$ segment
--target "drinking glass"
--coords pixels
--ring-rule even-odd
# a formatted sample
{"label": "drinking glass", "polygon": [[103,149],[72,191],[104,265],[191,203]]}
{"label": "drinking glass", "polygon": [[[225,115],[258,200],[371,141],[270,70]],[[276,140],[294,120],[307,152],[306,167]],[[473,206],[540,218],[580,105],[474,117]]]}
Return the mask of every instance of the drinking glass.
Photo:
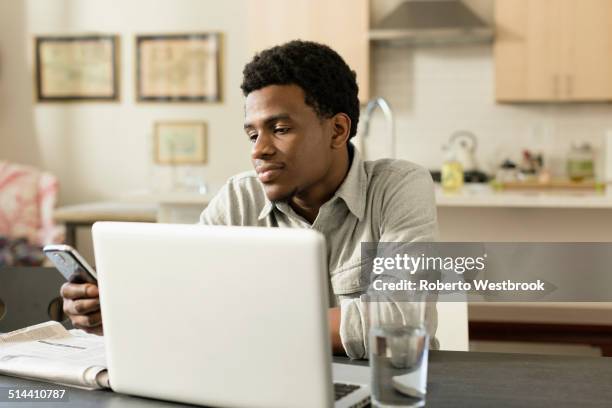
{"label": "drinking glass", "polygon": [[424,406],[426,393],[429,341],[425,323],[425,306],[424,297],[414,294],[399,297],[382,295],[367,295],[370,328],[369,333],[369,354],[371,370],[372,401],[374,407],[411,407]]}

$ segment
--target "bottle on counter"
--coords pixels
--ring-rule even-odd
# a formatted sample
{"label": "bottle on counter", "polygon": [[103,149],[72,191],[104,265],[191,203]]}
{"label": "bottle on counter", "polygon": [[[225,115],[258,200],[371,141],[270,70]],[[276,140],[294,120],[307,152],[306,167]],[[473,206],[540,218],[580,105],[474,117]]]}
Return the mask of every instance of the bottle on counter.
{"label": "bottle on counter", "polygon": [[448,192],[457,192],[462,189],[464,181],[464,174],[462,165],[457,159],[455,151],[447,145],[443,146],[444,157],[444,161],[441,172],[441,183],[443,191]]}
{"label": "bottle on counter", "polygon": [[589,143],[578,144],[573,143],[567,157],[567,171],[569,179],[575,182],[579,182],[588,179],[592,179],[594,176],[594,152]]}

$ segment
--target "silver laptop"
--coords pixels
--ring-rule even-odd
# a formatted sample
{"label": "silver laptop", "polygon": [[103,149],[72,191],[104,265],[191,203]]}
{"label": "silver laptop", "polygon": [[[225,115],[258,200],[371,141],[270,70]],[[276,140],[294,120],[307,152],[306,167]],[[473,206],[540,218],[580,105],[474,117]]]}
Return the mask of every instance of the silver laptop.
{"label": "silver laptop", "polygon": [[324,237],[312,230],[296,229],[102,222],[94,224],[93,235],[111,387],[117,392],[182,402],[225,407],[358,407],[368,404],[370,392],[368,385],[343,383],[336,387],[332,382],[332,368],[327,316],[328,300]]}

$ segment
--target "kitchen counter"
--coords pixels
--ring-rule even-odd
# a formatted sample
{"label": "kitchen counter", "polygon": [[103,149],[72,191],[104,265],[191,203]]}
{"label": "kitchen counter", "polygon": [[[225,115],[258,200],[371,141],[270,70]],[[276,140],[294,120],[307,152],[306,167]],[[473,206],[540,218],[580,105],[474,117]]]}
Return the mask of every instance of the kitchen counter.
{"label": "kitchen counter", "polygon": [[436,201],[438,207],[487,207],[510,208],[526,208],[591,209],[612,209],[612,193],[582,192],[564,192],[526,191],[495,191],[487,184],[474,183],[465,185],[459,193],[447,193],[443,191],[440,185],[436,184]]}
{"label": "kitchen counter", "polygon": [[[487,183],[474,183],[465,185],[461,192],[455,193],[444,193],[438,183],[435,189],[437,207],[487,207],[510,208],[527,208],[612,209],[612,193],[605,194],[594,192],[563,192],[525,191],[495,191]],[[174,192],[154,193],[145,191],[132,193],[122,197],[122,201],[131,201],[153,203],[160,205],[197,206],[200,211],[212,198],[218,190],[212,189],[206,194],[200,194],[196,192]]]}

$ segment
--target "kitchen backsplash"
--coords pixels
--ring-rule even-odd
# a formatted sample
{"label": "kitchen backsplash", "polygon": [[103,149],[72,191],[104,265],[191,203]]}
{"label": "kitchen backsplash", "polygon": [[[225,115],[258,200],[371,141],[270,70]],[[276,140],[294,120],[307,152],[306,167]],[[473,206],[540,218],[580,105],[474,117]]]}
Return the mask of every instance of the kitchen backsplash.
{"label": "kitchen backsplash", "polygon": [[[542,152],[554,175],[564,174],[565,157],[573,141],[588,141],[595,148],[598,174],[603,169],[602,154],[605,132],[612,128],[612,104],[497,104],[494,99],[494,71],[492,45],[425,47],[376,46],[372,47],[372,95],[386,98],[394,110],[396,126],[397,157],[413,161],[429,168],[440,168],[443,159],[441,147],[455,130],[469,130],[478,137],[477,160],[483,170],[490,172],[505,158],[520,160],[522,150],[526,148]],[[369,139],[365,142],[367,159],[388,156],[387,128],[379,111],[374,117]]]}

